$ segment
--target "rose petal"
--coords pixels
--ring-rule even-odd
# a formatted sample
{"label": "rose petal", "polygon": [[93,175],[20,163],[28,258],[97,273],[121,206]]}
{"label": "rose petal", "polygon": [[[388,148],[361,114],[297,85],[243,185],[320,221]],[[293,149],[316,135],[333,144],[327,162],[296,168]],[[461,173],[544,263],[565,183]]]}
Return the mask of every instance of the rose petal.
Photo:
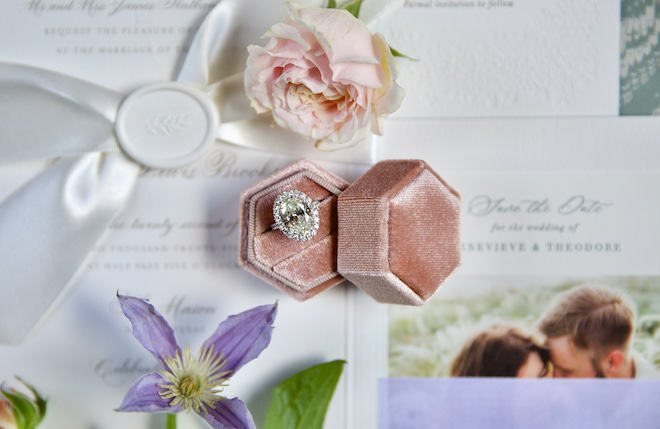
{"label": "rose petal", "polygon": [[276,106],[273,112],[273,117],[275,121],[279,126],[290,129],[293,131],[309,138],[317,139],[321,139],[326,137],[334,131],[334,126],[329,128],[319,121],[312,111],[303,112],[299,111],[292,111],[286,106]]}
{"label": "rose petal", "polygon": [[330,66],[333,71],[333,80],[346,84],[352,83],[372,88],[380,88],[385,80],[381,64],[381,51],[367,26],[348,11],[341,9],[305,8],[298,5],[289,5],[289,13],[292,20],[312,33],[321,45],[328,57]]}
{"label": "rose petal", "polygon": [[222,369],[224,371],[232,371],[229,376],[239,369],[246,363],[257,357],[269,344],[272,332],[272,325],[277,309],[276,305],[264,305],[229,317],[219,325],[216,331],[205,341],[204,346],[213,346],[215,351],[222,354],[226,362]]}
{"label": "rose petal", "polygon": [[13,429],[17,429],[16,420],[13,411],[11,403],[5,399],[0,395],[0,428]]}
{"label": "rose petal", "polygon": [[263,113],[272,110],[273,106],[272,101],[272,90],[269,86],[272,82],[274,75],[269,78],[264,74],[269,72],[272,76],[272,70],[270,67],[271,62],[271,57],[263,47],[251,45],[247,47],[249,54],[246,69],[244,75],[244,83],[247,95],[250,99],[252,107],[259,113]]}
{"label": "rose petal", "polygon": [[222,399],[214,403],[214,409],[208,408],[206,412],[198,414],[203,418],[215,429],[256,429],[252,417],[244,403],[238,398]]}
{"label": "rose petal", "polygon": [[364,139],[369,132],[381,133],[381,117],[396,110],[400,106],[404,91],[396,82],[397,74],[396,64],[387,44],[379,34],[372,35],[368,27],[346,10],[308,7],[287,3],[288,15],[283,22],[272,27],[266,36],[272,37],[265,48],[249,48],[249,57],[245,76],[246,92],[254,108],[260,113],[270,111],[276,124],[315,141],[318,149],[331,150],[350,146]]}
{"label": "rose petal", "polygon": [[166,383],[166,381],[159,373],[155,372],[141,377],[129,390],[125,396],[123,402],[117,411],[128,412],[130,411],[156,413],[177,413],[183,410],[179,405],[169,406],[170,401],[161,398],[159,393],[165,391],[157,385]]}
{"label": "rose petal", "polygon": [[173,330],[160,314],[155,310],[153,306],[144,300],[129,296],[124,296],[117,294],[123,312],[130,321],[133,327],[132,333],[135,338],[160,362],[164,369],[167,367],[163,359],[169,356],[175,356],[176,352],[180,350],[175,337]]}
{"label": "rose petal", "polygon": [[[281,40],[277,40],[277,45],[290,48],[296,48],[298,51],[302,46],[302,50],[307,50],[311,48],[311,46],[303,37],[300,33],[297,28],[284,22],[273,25],[263,37],[270,37],[276,39],[284,39],[295,43],[284,43],[283,45]],[[271,45],[267,48],[280,52],[281,48],[277,48]]]}
{"label": "rose petal", "polygon": [[376,64],[380,63],[380,52],[373,45],[364,43],[365,40],[371,40],[372,35],[369,29],[363,22],[356,18],[348,11],[341,9],[331,9],[299,6],[289,3],[287,7],[291,19],[296,23],[312,32],[330,58],[331,63],[348,61],[352,62],[357,59],[363,59]]}
{"label": "rose petal", "polygon": [[333,151],[353,146],[367,139],[370,135],[368,128],[363,128],[357,130],[351,139],[345,142],[338,142],[336,138],[331,138],[334,136],[331,136],[327,139],[321,140],[316,143],[316,148],[323,151]]}
{"label": "rose petal", "polygon": [[[386,83],[383,87],[376,90],[373,101],[374,113],[377,119],[386,114],[392,113],[399,108],[403,100],[406,91],[395,81],[398,76],[398,69],[394,58],[390,51],[389,46],[380,34],[375,34],[375,38],[383,52],[383,69],[386,75]],[[381,134],[380,126],[376,128],[379,130],[376,134]]]}

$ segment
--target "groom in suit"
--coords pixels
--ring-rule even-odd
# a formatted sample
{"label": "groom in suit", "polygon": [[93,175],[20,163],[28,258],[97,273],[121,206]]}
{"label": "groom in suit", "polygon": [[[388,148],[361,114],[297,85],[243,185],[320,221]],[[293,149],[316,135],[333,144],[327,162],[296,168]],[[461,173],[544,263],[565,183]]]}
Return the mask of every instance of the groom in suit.
{"label": "groom in suit", "polygon": [[546,344],[550,351],[550,356],[554,369],[554,377],[588,378],[593,377],[616,378],[658,378],[655,368],[638,353],[632,350],[632,343],[635,327],[635,310],[629,299],[620,292],[604,288],[594,287],[579,287],[563,293],[547,311],[539,323],[539,329],[546,337]]}

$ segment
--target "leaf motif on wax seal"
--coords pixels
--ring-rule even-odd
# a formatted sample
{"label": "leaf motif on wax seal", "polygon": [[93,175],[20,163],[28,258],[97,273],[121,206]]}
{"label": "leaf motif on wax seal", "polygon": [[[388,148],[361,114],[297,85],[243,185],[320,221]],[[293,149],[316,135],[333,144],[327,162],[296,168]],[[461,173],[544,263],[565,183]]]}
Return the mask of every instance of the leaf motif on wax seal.
{"label": "leaf motif on wax seal", "polygon": [[196,113],[178,114],[164,114],[156,115],[149,119],[145,125],[145,129],[147,133],[152,135],[169,136],[181,131],[190,126]]}

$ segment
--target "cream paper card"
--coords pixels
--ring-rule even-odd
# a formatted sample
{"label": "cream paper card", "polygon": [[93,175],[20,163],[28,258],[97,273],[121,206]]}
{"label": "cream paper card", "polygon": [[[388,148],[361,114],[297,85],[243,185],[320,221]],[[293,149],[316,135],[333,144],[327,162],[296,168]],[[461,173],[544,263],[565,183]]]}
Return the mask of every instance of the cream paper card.
{"label": "cream paper card", "polygon": [[620,2],[616,0],[575,2],[568,0],[545,1],[541,0],[405,0],[402,8],[383,20],[380,31],[397,50],[420,61],[399,60],[401,75],[400,82],[408,94],[396,117],[426,118],[431,117],[576,116],[617,115],[619,111],[619,88]]}
{"label": "cream paper card", "polygon": [[457,177],[449,182],[461,189],[463,209],[462,228],[462,273],[472,275],[490,275],[552,276],[557,274],[570,276],[655,275],[660,273],[651,250],[654,243],[660,239],[660,231],[655,226],[653,215],[658,209],[655,199],[647,196],[655,195],[660,186],[660,177],[656,174],[596,174],[565,173],[561,174],[506,174],[485,176],[477,174]]}
{"label": "cream paper card", "polygon": [[[2,37],[0,44],[0,60],[42,67],[94,82],[121,91],[130,91],[144,85],[174,78],[189,45],[203,19],[218,1],[211,0],[154,0],[150,1],[120,0],[13,0],[0,4],[0,18]],[[224,65],[227,75],[243,70],[247,56],[246,48],[248,44],[258,42],[269,26],[283,18],[286,13],[281,2],[259,4],[260,14],[251,13],[259,2],[244,1],[238,16],[241,22],[235,41]]]}
{"label": "cream paper card", "polygon": [[[511,324],[533,333],[543,313],[559,293],[584,285],[618,290],[630,297],[637,315],[635,335],[632,344],[636,361],[650,363],[656,376],[660,376],[657,329],[660,312],[659,274],[655,248],[660,235],[654,215],[658,210],[656,195],[660,186],[660,175],[655,173],[570,173],[446,174],[445,178],[462,193],[462,265],[423,308],[389,307],[388,378],[379,379],[379,427],[385,429],[401,427],[424,428],[479,427],[489,422],[488,427],[583,427],[586,421],[602,427],[632,426],[651,429],[658,416],[658,408],[643,399],[660,393],[658,380],[615,380],[581,379],[518,380],[511,378],[449,378],[452,362],[470,338],[496,324]],[[439,400],[444,406],[429,406]]]}

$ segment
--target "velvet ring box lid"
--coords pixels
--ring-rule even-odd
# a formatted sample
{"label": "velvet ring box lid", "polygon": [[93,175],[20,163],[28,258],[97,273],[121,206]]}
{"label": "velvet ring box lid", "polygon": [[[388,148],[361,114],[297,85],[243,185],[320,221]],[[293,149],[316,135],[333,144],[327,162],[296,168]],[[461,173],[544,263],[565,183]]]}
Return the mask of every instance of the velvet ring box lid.
{"label": "velvet ring box lid", "polygon": [[422,305],[431,297],[460,263],[460,195],[442,180],[423,160],[387,160],[375,165],[338,197],[338,271],[346,278],[369,294],[379,302],[412,305]]}
{"label": "velvet ring box lid", "polygon": [[[460,263],[460,198],[457,192],[444,182],[423,160],[388,160],[376,164],[352,185],[308,160],[301,160],[248,188],[241,195],[241,231],[239,263],[252,273],[297,299],[305,300],[338,283],[346,278],[380,302],[411,305],[423,305]],[[278,230],[271,229],[273,221],[272,206],[278,194],[289,189],[298,189],[319,202],[320,229],[310,241],[298,242],[287,238]]]}

